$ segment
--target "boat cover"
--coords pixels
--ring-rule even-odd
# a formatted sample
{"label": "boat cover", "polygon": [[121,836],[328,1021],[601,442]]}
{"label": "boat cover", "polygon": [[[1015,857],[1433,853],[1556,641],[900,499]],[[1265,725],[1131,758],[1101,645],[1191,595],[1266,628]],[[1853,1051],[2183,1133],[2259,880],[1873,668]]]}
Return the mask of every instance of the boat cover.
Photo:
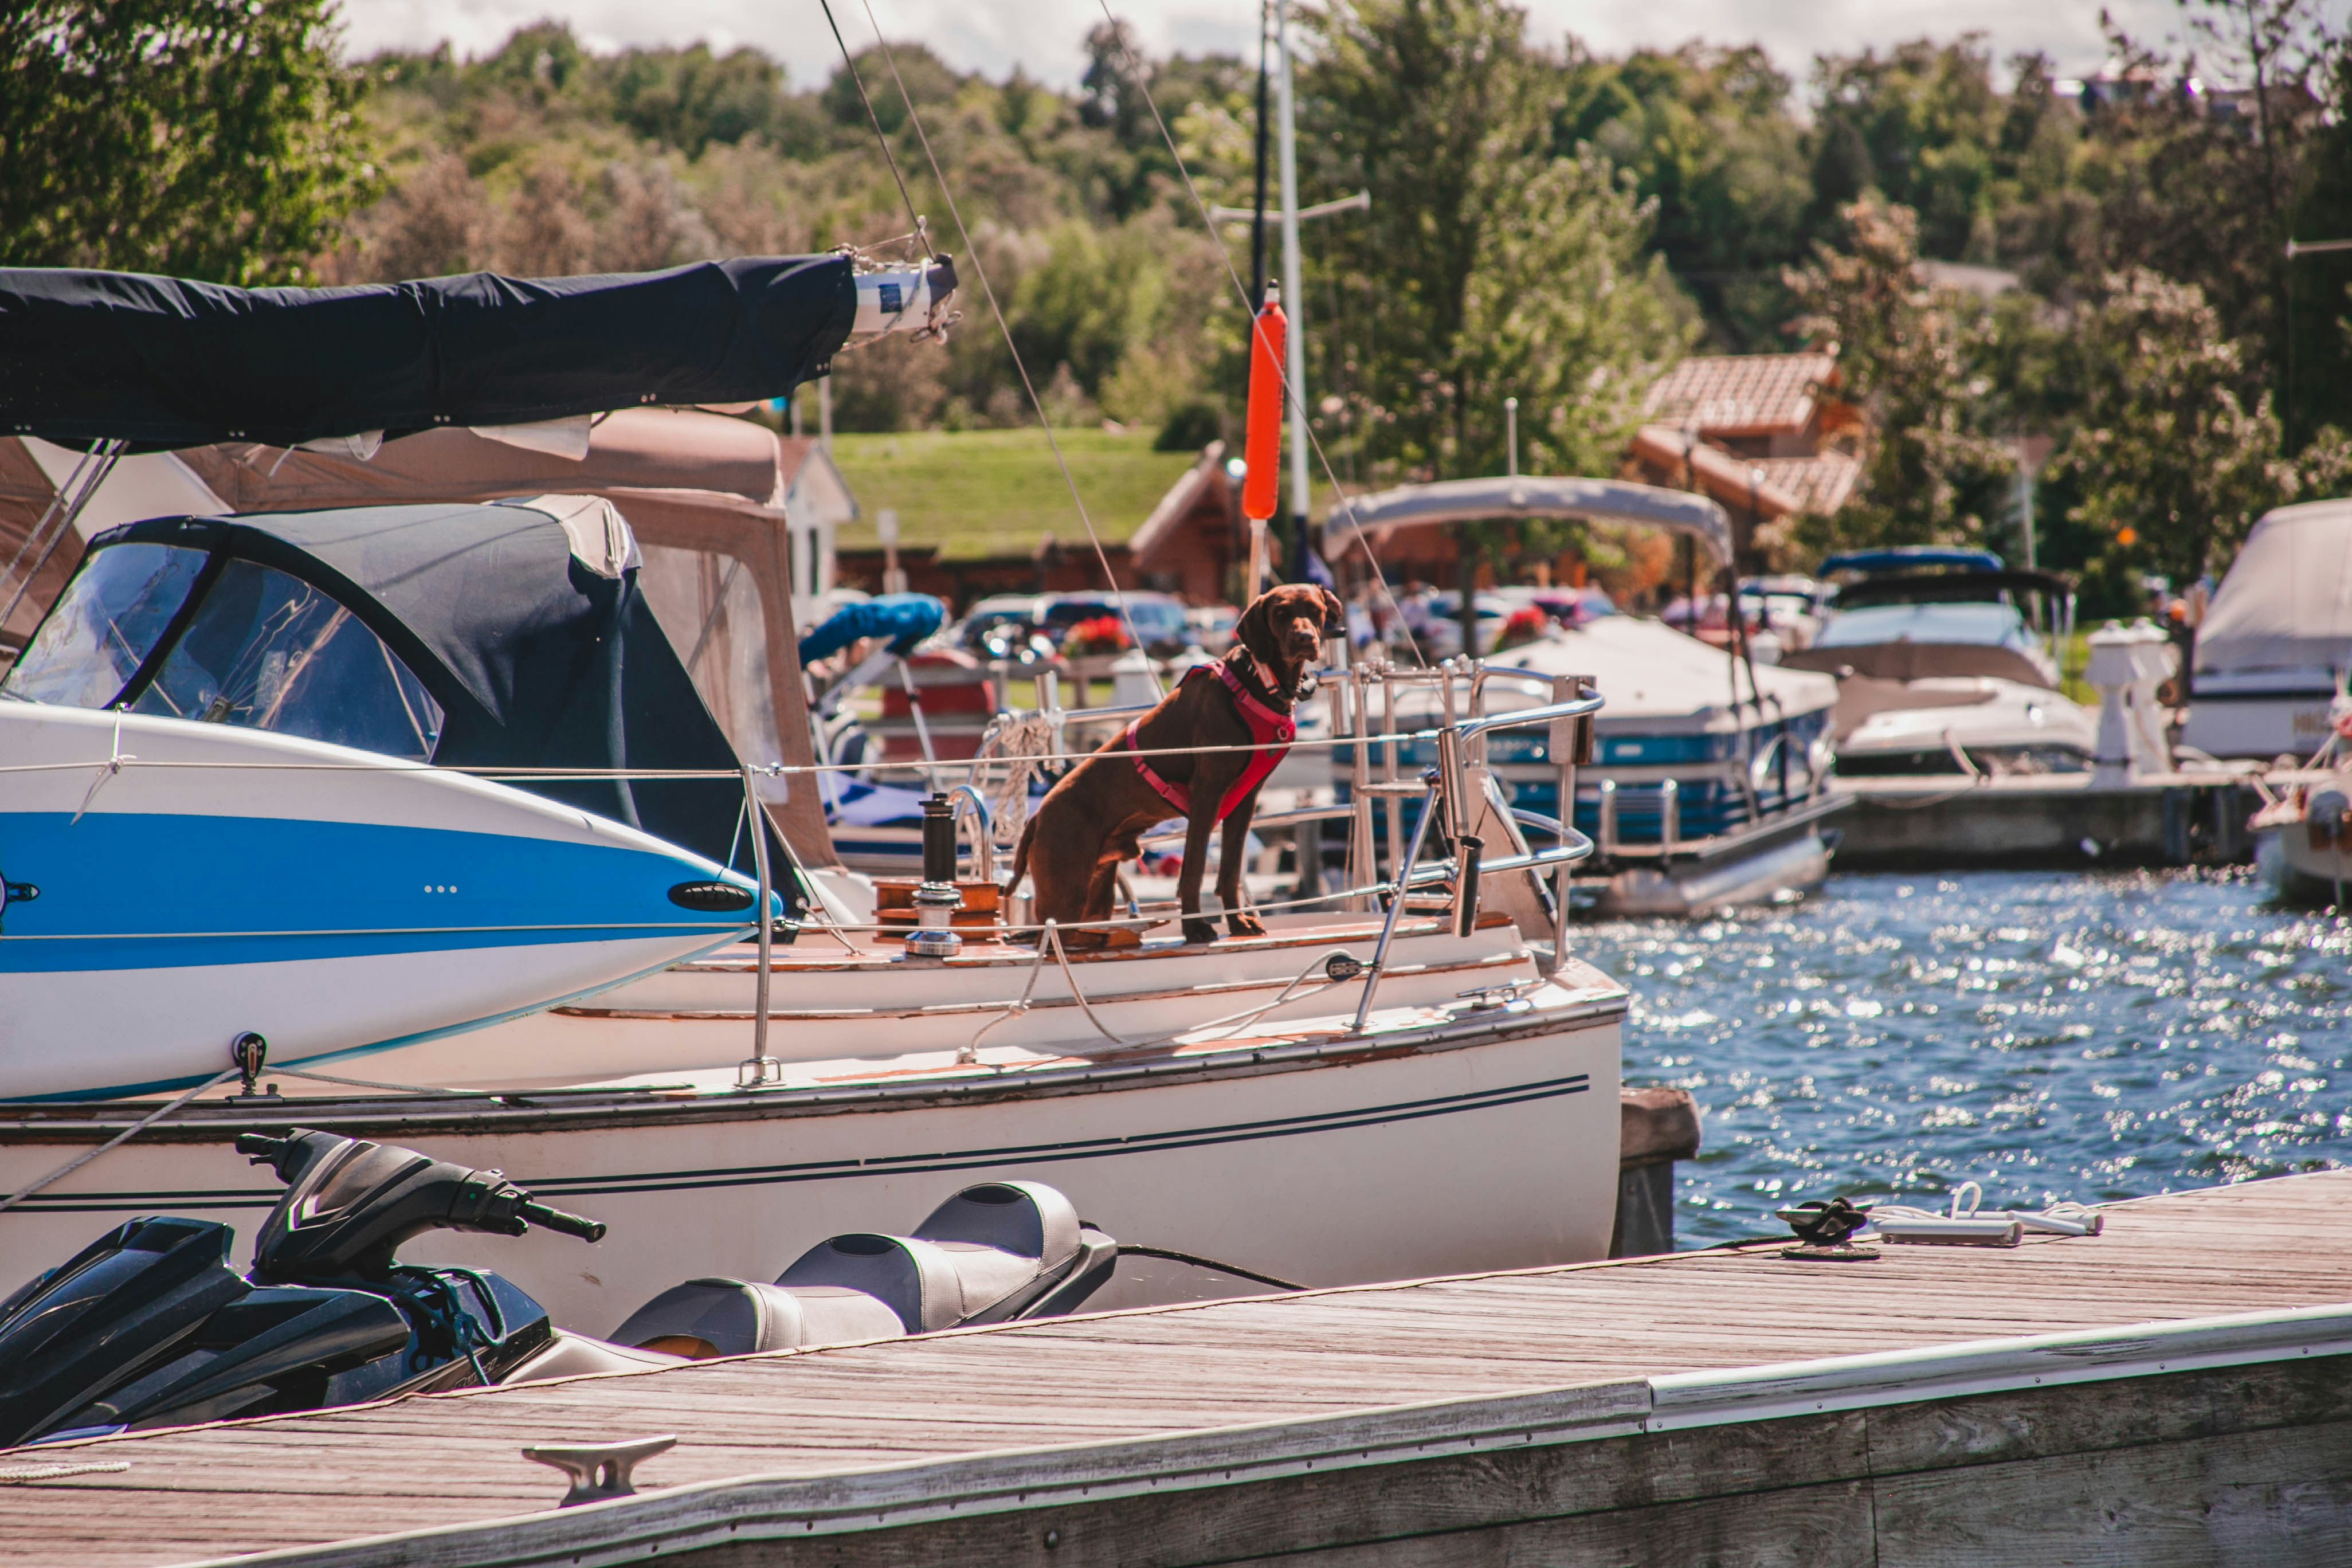
{"label": "boat cover", "polygon": [[[116,543],[152,542],[223,552],[299,577],[347,607],[397,655],[445,710],[434,763],[446,766],[659,770],[736,770],[739,762],[637,587],[636,549],[625,524],[606,502],[566,496],[524,502],[394,506],[219,518],[163,518],[125,525],[92,541],[92,555]],[[622,821],[722,864],[748,865],[750,848],[739,837],[743,790],[735,780],[557,780],[518,778],[502,782]]]}
{"label": "boat cover", "polygon": [[2259,521],[2225,575],[2197,632],[2194,658],[2195,675],[2267,670],[2339,670],[2352,664],[2352,500],[2337,500],[2279,508]]}
{"label": "boat cover", "polygon": [[638,405],[738,403],[782,395],[824,367],[845,341],[858,311],[850,258],[838,255],[712,261],[651,273],[526,280],[488,274],[342,288],[249,289],[146,275],[63,269],[0,268],[0,431],[77,446],[119,438],[139,452],[239,440],[289,446],[327,438],[459,426],[509,426]]}
{"label": "boat cover", "polygon": [[1402,486],[1363,497],[1336,501],[1324,524],[1326,553],[1335,557],[1351,544],[1353,530],[1440,525],[1508,518],[1575,519],[1659,528],[1693,537],[1720,563],[1730,563],[1733,535],[1727,513],[1711,499],[1690,492],[1612,479],[1511,476]]}

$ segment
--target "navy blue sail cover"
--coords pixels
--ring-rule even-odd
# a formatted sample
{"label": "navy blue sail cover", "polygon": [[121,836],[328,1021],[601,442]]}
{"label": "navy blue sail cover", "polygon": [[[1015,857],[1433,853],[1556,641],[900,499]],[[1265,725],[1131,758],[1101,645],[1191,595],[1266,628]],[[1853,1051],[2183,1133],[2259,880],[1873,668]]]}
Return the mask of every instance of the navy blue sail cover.
{"label": "navy blue sail cover", "polygon": [[781,396],[825,368],[850,331],[857,308],[850,259],[832,255],[711,261],[651,273],[523,280],[485,273],[408,282],[323,289],[243,289],[152,276],[84,270],[0,268],[0,431],[78,447],[119,438],[139,452],[247,439],[283,447],[379,430],[392,436],[436,427],[523,424],[638,405],[739,403]]}
{"label": "navy blue sail cover", "polygon": [[[163,543],[273,568],[310,584],[349,610],[394,653],[443,709],[443,727],[430,760],[446,767],[733,771],[740,763],[637,587],[635,567],[609,577],[580,561],[562,523],[523,502],[393,506],[221,518],[167,517],[117,527],[92,541],[91,559],[120,544]],[[501,782],[611,817],[739,870],[754,863],[742,816],[743,788],[736,779],[561,779],[510,777]],[[781,839],[771,834],[772,863],[789,865]],[[795,905],[790,876],[779,875],[779,891]]]}

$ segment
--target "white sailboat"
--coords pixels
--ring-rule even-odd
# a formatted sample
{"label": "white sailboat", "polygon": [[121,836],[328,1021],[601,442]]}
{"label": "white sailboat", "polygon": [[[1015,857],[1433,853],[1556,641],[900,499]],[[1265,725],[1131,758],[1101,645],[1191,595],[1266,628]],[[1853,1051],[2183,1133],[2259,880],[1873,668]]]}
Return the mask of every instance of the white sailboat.
{"label": "white sailboat", "polygon": [[[687,1275],[769,1276],[827,1234],[903,1225],[952,1183],[1037,1175],[1121,1236],[1317,1284],[1594,1258],[1606,1251],[1615,1204],[1622,987],[1558,951],[1544,884],[1588,847],[1469,857],[1470,773],[1449,760],[1420,786],[1423,821],[1454,820],[1446,853],[1357,861],[1337,914],[1275,913],[1266,937],[1189,947],[1141,917],[1136,944],[1081,956],[969,927],[960,952],[933,957],[853,916],[812,815],[808,764],[757,762],[740,723],[751,670],[766,676],[775,736],[804,736],[779,536],[764,552],[661,492],[522,505],[375,506],[274,518],[151,520],[99,538],[54,619],[126,552],[200,539],[205,564],[122,667],[115,637],[37,636],[38,687],[0,714],[91,740],[159,689],[175,708],[120,720],[135,742],[68,757],[84,792],[82,824],[57,823],[56,771],[0,773],[0,861],[16,885],[0,939],[0,984],[36,973],[37,917],[78,910],[75,827],[181,798],[241,794],[247,816],[269,815],[268,775],[295,770],[314,816],[403,824],[404,797],[491,802],[464,826],[486,841],[455,871],[399,849],[317,862],[305,918],[272,928],[304,942],[392,933],[397,898],[470,900],[488,885],[543,926],[609,913],[549,881],[496,883],[518,841],[568,816],[580,834],[551,840],[670,858],[698,874],[661,885],[696,946],[727,937],[772,886],[798,923],[633,983],[642,952],[564,984],[603,994],[488,1027],[495,998],[417,1028],[320,971],[317,1008],[260,1030],[193,1007],[175,1019],[167,986],[127,1031],[138,1049],[166,1039],[173,1058],[134,1081],[198,1087],[241,1059],[246,1076],[179,1101],[128,1097],[121,1066],[53,1021],[5,1052],[16,1098],[0,1106],[0,1252],[25,1264],[66,1254],[126,1213],[257,1214],[274,1195],[233,1154],[238,1134],[300,1124],[427,1145],[440,1157],[509,1169],[614,1226],[595,1254],[499,1250],[564,1321],[600,1331]],[[368,629],[401,712],[426,713],[399,670],[442,710],[433,722],[324,739],[273,731],[297,672],[250,616],[205,649],[206,671],[252,670],[245,698],[164,679],[239,562],[299,583],[306,615]],[[665,572],[705,586],[693,646],[681,647],[676,604],[552,662],[606,675],[547,722],[590,750],[484,760],[505,782],[453,769],[453,738],[530,727],[511,702],[545,605],[499,587],[518,553],[539,556],[593,607],[658,602]],[[129,975],[163,940],[121,897],[104,906],[112,972]],[[1445,731],[1450,754],[1487,729],[1589,719],[1601,702],[1586,696]],[[409,956],[412,992],[440,998],[454,970],[429,942]],[[1201,1291],[1200,1280],[1133,1275],[1103,1301]],[[186,973],[224,996],[251,977],[241,952]],[[548,982],[509,963],[509,1007],[545,1007]],[[725,756],[635,750],[669,725]],[[708,646],[719,619],[764,658],[717,658]],[[79,429],[126,393],[99,377]],[[26,842],[56,867],[35,879],[14,868]],[[641,547],[627,510],[669,521]],[[650,899],[651,869],[606,899]],[[203,418],[236,430],[244,411],[224,405]],[[615,834],[632,801],[645,842]],[[748,581],[754,607],[721,613]],[[464,547],[409,548],[455,531]],[[347,419],[396,425],[362,404]]]}

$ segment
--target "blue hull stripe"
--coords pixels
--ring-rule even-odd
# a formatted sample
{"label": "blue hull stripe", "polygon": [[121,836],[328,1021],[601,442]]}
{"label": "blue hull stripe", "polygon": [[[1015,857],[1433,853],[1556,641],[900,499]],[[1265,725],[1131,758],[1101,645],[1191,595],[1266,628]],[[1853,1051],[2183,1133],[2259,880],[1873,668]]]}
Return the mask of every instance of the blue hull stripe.
{"label": "blue hull stripe", "polygon": [[689,854],[454,830],[283,818],[92,813],[76,822],[64,813],[0,813],[0,868],[9,881],[37,886],[37,900],[11,903],[0,926],[0,973],[167,968],[289,962],[483,948],[730,933],[749,924],[743,914],[686,910],[669,900],[668,889],[682,880],[745,879]]}

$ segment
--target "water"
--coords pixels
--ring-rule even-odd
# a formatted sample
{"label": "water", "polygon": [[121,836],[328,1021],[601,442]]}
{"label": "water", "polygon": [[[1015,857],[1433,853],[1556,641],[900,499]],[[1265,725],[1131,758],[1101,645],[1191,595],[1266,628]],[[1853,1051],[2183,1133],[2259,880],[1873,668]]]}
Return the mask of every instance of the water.
{"label": "water", "polygon": [[1680,1168],[1677,1242],[1685,1247],[1783,1230],[1769,1210],[1791,1201],[1845,1193],[1932,1205],[1966,1180],[1982,1184],[1986,1207],[2106,1200],[2352,1163],[2352,919],[2273,906],[2248,870],[2200,873],[1839,875],[1806,901],[1702,922],[1623,921],[1584,928],[1578,951],[1633,990],[1623,1064],[1628,1083],[1688,1087],[1702,1108],[1705,1148]]}

